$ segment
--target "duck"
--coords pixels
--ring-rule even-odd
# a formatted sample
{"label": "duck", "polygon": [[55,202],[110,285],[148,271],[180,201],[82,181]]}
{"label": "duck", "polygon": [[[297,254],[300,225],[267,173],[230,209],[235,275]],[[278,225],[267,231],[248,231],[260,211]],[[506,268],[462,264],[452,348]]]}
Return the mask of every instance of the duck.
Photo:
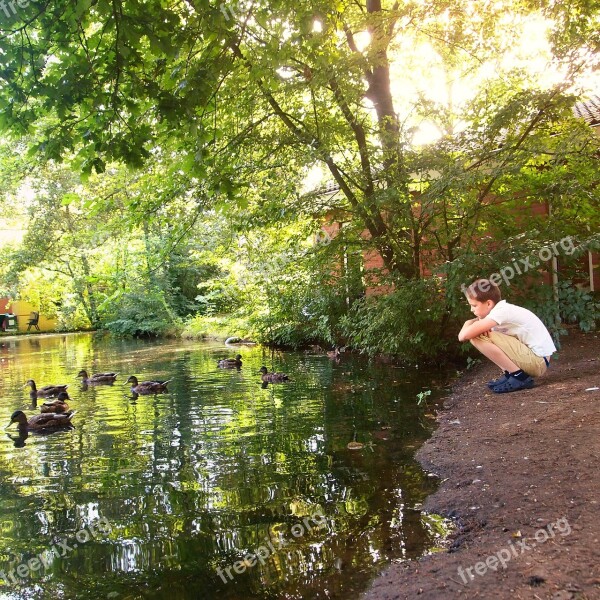
{"label": "duck", "polygon": [[328,351],[327,354],[328,357],[336,360],[340,358],[341,351],[340,350],[338,347],[335,347],[332,351]]}
{"label": "duck", "polygon": [[66,392],[68,384],[62,385],[50,385],[44,386],[38,389],[33,379],[29,379],[25,385],[29,385],[31,389],[30,395],[38,397],[45,397],[56,396],[62,392]]}
{"label": "duck", "polygon": [[218,361],[218,367],[223,368],[238,367],[242,365],[242,360],[241,362],[242,355],[237,354],[235,358],[230,358],[222,359]]}
{"label": "duck", "polygon": [[112,384],[116,379],[118,373],[112,372],[99,373],[93,374],[89,376],[86,370],[83,369],[79,371],[77,377],[82,377],[82,384]]}
{"label": "duck", "polygon": [[289,381],[289,378],[287,374],[280,372],[268,372],[266,366],[262,366],[259,371],[261,374],[261,378],[263,382],[278,382]]}
{"label": "duck", "polygon": [[138,382],[137,377],[132,375],[128,379],[126,383],[131,383],[132,385],[130,389],[135,394],[141,395],[146,394],[154,394],[167,391],[167,384],[173,380],[159,381],[146,381]]}
{"label": "duck", "polygon": [[5,429],[17,422],[19,431],[27,430],[28,431],[52,431],[72,427],[71,418],[75,415],[76,411],[69,411],[65,413],[52,413],[38,414],[33,416],[28,419],[24,412],[18,410],[13,413],[9,424]]}
{"label": "duck", "polygon": [[40,408],[40,413],[55,413],[59,414],[69,412],[69,406],[66,400],[71,400],[67,392],[59,392],[57,399],[50,402],[44,402]]}

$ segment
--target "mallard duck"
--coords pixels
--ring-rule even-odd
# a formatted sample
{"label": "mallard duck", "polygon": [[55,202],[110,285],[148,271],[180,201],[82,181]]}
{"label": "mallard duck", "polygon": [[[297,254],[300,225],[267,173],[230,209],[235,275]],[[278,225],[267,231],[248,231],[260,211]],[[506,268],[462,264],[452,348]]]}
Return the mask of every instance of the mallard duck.
{"label": "mallard duck", "polygon": [[41,413],[65,413],[69,410],[69,406],[66,401],[70,399],[70,398],[67,392],[61,392],[56,399],[50,402],[45,402],[41,405],[40,410]]}
{"label": "mallard duck", "polygon": [[126,383],[131,383],[132,385],[130,389],[135,394],[141,395],[146,394],[154,394],[167,391],[167,384],[172,380],[160,381],[146,381],[138,382],[137,377],[132,375],[128,379]]}
{"label": "mallard duck", "polygon": [[269,373],[265,365],[260,368],[261,378],[263,382],[279,382],[288,381],[289,379],[288,375],[284,373],[278,372],[273,372]]}
{"label": "mallard duck", "polygon": [[62,392],[66,392],[68,384],[62,385],[48,385],[38,389],[33,379],[29,379],[25,385],[29,385],[31,389],[30,395],[38,397],[45,397],[56,396]]}
{"label": "mallard duck", "polygon": [[335,347],[332,351],[328,351],[327,354],[328,357],[334,359],[339,359],[340,357],[341,352],[339,348]]}
{"label": "mallard duck", "polygon": [[238,367],[242,365],[242,360],[241,362],[242,355],[237,354],[235,358],[230,358],[222,359],[218,361],[218,367],[223,368]]}
{"label": "mallard duck", "polygon": [[77,376],[82,378],[82,384],[112,384],[116,379],[118,373],[112,372],[98,373],[88,376],[87,371],[82,369],[79,372]]}
{"label": "mallard duck", "polygon": [[35,415],[28,419],[25,414],[20,410],[14,412],[11,416],[11,420],[9,424],[5,429],[14,423],[18,423],[18,430],[39,431],[48,431],[71,427],[72,426],[71,419],[74,415],[76,411],[69,411],[66,413],[48,413]]}

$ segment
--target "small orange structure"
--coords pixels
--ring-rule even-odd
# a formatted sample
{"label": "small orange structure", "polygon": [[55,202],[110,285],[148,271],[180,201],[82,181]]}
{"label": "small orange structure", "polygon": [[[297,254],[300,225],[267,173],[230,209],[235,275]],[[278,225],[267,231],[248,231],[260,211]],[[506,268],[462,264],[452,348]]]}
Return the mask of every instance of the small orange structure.
{"label": "small orange structure", "polygon": [[2,331],[12,331],[24,333],[31,332],[31,330],[41,332],[48,332],[55,331],[57,323],[56,319],[46,317],[29,302],[22,300],[14,300],[5,297],[0,299],[0,314]]}

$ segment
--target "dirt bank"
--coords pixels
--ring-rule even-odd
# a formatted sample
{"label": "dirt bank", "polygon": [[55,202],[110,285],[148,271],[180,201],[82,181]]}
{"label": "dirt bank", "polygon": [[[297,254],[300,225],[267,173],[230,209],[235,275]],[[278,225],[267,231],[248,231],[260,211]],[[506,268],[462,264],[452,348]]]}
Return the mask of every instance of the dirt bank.
{"label": "dirt bank", "polygon": [[439,475],[443,480],[438,491],[426,501],[425,510],[456,518],[458,529],[449,541],[449,549],[416,561],[392,565],[375,580],[362,600],[475,598],[486,599],[600,599],[600,390],[585,390],[600,386],[600,336],[570,330],[552,367],[534,389],[499,395],[489,392],[484,383],[499,373],[492,365],[484,364],[465,374],[453,389],[438,417],[439,428],[417,456],[425,468]]}

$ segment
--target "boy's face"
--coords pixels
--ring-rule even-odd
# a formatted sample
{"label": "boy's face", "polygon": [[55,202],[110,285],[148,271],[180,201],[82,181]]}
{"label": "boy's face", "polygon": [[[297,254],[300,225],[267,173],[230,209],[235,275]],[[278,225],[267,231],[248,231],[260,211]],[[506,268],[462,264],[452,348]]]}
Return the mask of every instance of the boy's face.
{"label": "boy's face", "polygon": [[480,301],[473,298],[467,296],[467,299],[470,306],[473,314],[480,319],[486,318],[491,311],[495,304],[492,300]]}

